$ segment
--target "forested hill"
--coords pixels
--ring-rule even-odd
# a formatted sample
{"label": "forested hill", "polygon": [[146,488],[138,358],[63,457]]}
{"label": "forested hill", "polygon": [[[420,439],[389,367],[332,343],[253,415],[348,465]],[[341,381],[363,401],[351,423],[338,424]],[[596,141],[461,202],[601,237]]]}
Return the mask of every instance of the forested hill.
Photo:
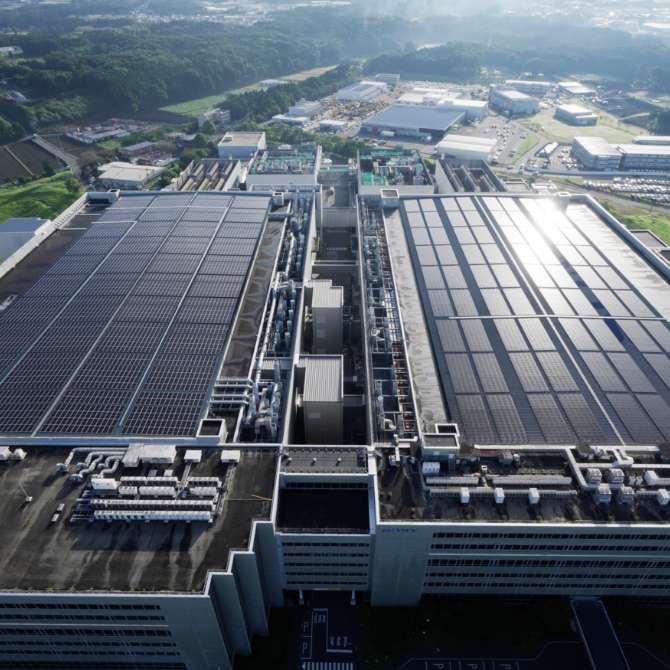
{"label": "forested hill", "polygon": [[279,76],[306,69],[372,55],[404,42],[406,34],[395,21],[383,17],[355,22],[342,11],[304,10],[284,13],[285,21],[270,21],[243,27],[185,20],[150,24],[131,23],[122,27],[62,32],[41,24],[25,33],[3,37],[1,41],[20,45],[25,55],[19,60],[0,59],[0,78],[8,78],[12,87],[28,95],[35,103],[28,107],[0,105],[0,134],[4,124],[16,124],[29,130],[44,122],[79,118],[87,111],[103,110],[107,113],[129,113],[157,108],[167,104],[221,92],[266,78]]}

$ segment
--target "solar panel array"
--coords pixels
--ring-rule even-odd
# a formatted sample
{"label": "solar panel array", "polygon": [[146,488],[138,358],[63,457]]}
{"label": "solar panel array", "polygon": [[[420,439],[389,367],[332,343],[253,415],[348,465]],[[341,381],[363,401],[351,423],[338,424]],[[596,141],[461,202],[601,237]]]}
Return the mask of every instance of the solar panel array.
{"label": "solar panel array", "polygon": [[564,212],[547,199],[485,196],[404,200],[403,220],[445,397],[452,419],[458,422],[464,438],[479,444],[568,443],[657,443],[670,440],[670,330],[664,315],[670,291],[666,283],[586,205],[569,205]]}
{"label": "solar panel array", "polygon": [[126,195],[104,212],[97,222],[20,298],[0,316],[0,433],[194,435],[220,361],[270,204],[268,197],[165,193]]}

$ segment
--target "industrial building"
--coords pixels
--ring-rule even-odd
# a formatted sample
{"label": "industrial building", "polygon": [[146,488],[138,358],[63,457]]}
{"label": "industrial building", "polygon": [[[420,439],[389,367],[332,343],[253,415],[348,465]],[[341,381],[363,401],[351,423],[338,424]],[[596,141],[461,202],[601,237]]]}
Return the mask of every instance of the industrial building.
{"label": "industrial building", "polygon": [[286,114],[278,114],[273,116],[270,122],[276,124],[281,124],[285,125],[302,127],[309,123],[310,118],[306,116],[293,116]]}
{"label": "industrial building", "polygon": [[319,122],[319,130],[327,132],[338,132],[344,129],[347,125],[347,121],[335,119],[321,119]]}
{"label": "industrial building", "polygon": [[603,138],[584,136],[578,136],[574,138],[572,146],[572,154],[581,164],[586,170],[605,171],[609,171],[618,170],[621,164],[621,154],[618,149]]}
{"label": "industrial building", "polygon": [[149,182],[153,181],[163,173],[164,168],[159,166],[145,165],[119,161],[114,161],[100,166],[98,169],[98,175],[96,181],[98,188],[109,189],[132,190],[141,190],[145,188]]}
{"label": "industrial building", "polygon": [[259,152],[250,164],[244,183],[248,190],[263,190],[274,189],[281,190],[291,188],[316,187],[318,175],[321,164],[321,146],[310,143],[299,145],[281,145],[265,149]]}
{"label": "industrial building", "polygon": [[599,170],[617,170],[649,172],[667,172],[670,168],[670,145],[664,144],[637,143],[625,144],[612,144],[602,138],[594,137],[575,137],[572,148],[573,154],[586,169]]}
{"label": "industrial building", "polygon": [[621,154],[621,170],[627,170],[656,171],[666,171],[670,170],[670,145],[655,145],[635,143],[633,144],[619,144],[617,147]]}
{"label": "industrial building", "polygon": [[453,126],[465,120],[465,113],[445,108],[414,105],[394,104],[364,120],[361,126],[361,130],[368,133],[388,137],[400,136],[424,139],[428,141],[436,135],[442,136]]}
{"label": "industrial building", "polygon": [[310,101],[303,99],[297,103],[289,107],[287,115],[293,117],[305,117],[310,118],[318,114],[321,108],[320,102],[316,101]]}
{"label": "industrial building", "polygon": [[540,80],[526,80],[510,79],[505,81],[505,87],[519,91],[534,96],[543,97],[557,85],[551,82]]}
{"label": "industrial building", "polygon": [[267,147],[266,136],[265,132],[241,132],[235,131],[225,133],[219,142],[217,147],[219,157],[232,160],[239,160],[243,162],[249,162],[258,152],[263,150]]}
{"label": "industrial building", "polygon": [[580,105],[568,104],[563,104],[556,107],[554,114],[555,118],[567,124],[578,126],[590,126],[597,125],[598,121],[598,115],[590,109]]}
{"label": "industrial building", "polygon": [[514,89],[500,88],[492,88],[489,97],[489,104],[492,109],[511,116],[517,116],[530,115],[539,111],[539,101],[535,98]]}
{"label": "industrial building", "polygon": [[670,145],[670,136],[636,136],[633,140],[633,144],[652,145]]}
{"label": "industrial building", "polygon": [[388,93],[388,85],[383,81],[374,81],[364,80],[345,87],[339,90],[335,94],[335,99],[339,101],[362,102],[368,102],[373,100],[384,94]]}
{"label": "industrial building", "polygon": [[582,97],[586,98],[596,96],[596,91],[580,82],[566,80],[559,82],[558,85],[560,91],[565,94],[576,97]]}
{"label": "industrial building", "polygon": [[444,109],[448,109],[465,113],[465,121],[472,122],[480,121],[488,113],[488,103],[485,101],[462,98],[444,89],[440,89],[424,87],[415,87],[409,92],[405,93],[398,98],[397,103],[409,105],[421,105],[432,106]]}
{"label": "industrial building", "polygon": [[447,156],[465,161],[477,160],[488,161],[497,143],[496,139],[484,138],[468,135],[448,134],[435,146],[435,152],[440,156]]}
{"label": "industrial building", "polygon": [[423,195],[435,193],[434,182],[419,152],[415,150],[393,149],[370,149],[358,154],[358,192],[362,197],[371,196],[379,199],[381,190],[389,187],[396,190],[402,195]]}
{"label": "industrial building", "polygon": [[[407,196],[385,184],[380,199],[351,196],[348,173],[332,207],[326,207],[320,185],[260,184],[252,191],[90,192],[57,220],[72,236],[48,255],[29,255],[0,281],[0,298],[19,295],[0,315],[0,582],[0,668],[143,668],[147,670],[229,670],[237,654],[250,654],[253,636],[268,634],[268,612],[315,590],[377,606],[412,606],[427,598],[461,595],[610,595],[665,599],[670,585],[670,355],[670,266],[587,195],[542,197],[487,190],[485,179],[469,191]],[[249,174],[310,174],[321,153],[304,147],[282,155],[270,153]]]}

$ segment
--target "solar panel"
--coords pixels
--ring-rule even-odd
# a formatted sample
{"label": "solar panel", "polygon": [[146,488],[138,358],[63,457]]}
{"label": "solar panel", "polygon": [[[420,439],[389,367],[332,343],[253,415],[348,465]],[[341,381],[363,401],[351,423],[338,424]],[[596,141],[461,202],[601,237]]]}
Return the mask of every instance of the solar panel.
{"label": "solar panel", "polygon": [[123,195],[20,299],[0,315],[0,385],[0,433],[101,434],[130,430],[135,434],[166,435],[193,435],[228,339],[231,322],[244,285],[270,199],[265,196],[251,197],[230,217],[229,234],[214,241],[222,255],[205,253],[232,198],[196,196],[202,207],[188,209],[192,194]]}

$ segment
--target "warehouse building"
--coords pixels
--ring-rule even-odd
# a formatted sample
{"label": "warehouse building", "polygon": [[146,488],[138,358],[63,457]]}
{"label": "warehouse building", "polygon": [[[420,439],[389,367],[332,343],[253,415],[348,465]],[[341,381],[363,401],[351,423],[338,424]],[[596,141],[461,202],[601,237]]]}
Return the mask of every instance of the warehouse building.
{"label": "warehouse building", "polygon": [[567,124],[578,126],[590,126],[597,125],[598,121],[598,115],[591,110],[580,105],[568,104],[564,104],[556,107],[554,114],[555,118]]}
{"label": "warehouse building", "polygon": [[572,151],[574,156],[579,160],[586,169],[601,170],[650,171],[666,172],[670,170],[670,145],[642,143],[620,144],[612,145],[603,138],[591,137],[576,137],[573,143]]}
{"label": "warehouse building", "polygon": [[636,136],[633,140],[633,144],[654,145],[670,145],[670,136]]}
{"label": "warehouse building", "polygon": [[621,154],[621,170],[627,170],[658,171],[666,171],[670,170],[670,145],[655,145],[635,143],[636,144],[621,144],[616,146]]}
{"label": "warehouse building", "polygon": [[580,82],[572,81],[560,81],[558,84],[559,89],[562,93],[576,97],[581,97],[586,98],[593,97],[596,95],[596,91]]}
{"label": "warehouse building", "polygon": [[465,113],[445,108],[417,105],[409,105],[395,104],[366,119],[361,126],[361,131],[376,135],[383,134],[387,137],[397,136],[430,139],[435,135],[443,136],[451,127],[465,120]]}
{"label": "warehouse building", "polygon": [[525,93],[529,95],[536,96],[541,98],[556,86],[554,83],[548,81],[536,80],[519,80],[511,79],[505,81],[505,87]]}
{"label": "warehouse building", "polygon": [[465,161],[488,161],[497,143],[495,139],[484,138],[467,135],[448,134],[436,145],[435,150],[438,155],[443,157],[447,156]]}
{"label": "warehouse building", "polygon": [[109,189],[132,190],[141,190],[145,188],[148,183],[154,180],[164,172],[164,168],[159,166],[143,165],[119,161],[115,161],[100,166],[98,169],[98,175],[96,182],[99,188]]}
{"label": "warehouse building", "polygon": [[[143,668],[147,670],[229,670],[237,654],[250,654],[253,636],[268,634],[268,611],[317,590],[382,606],[415,606],[425,597],[490,594],[666,597],[670,586],[670,477],[670,268],[665,262],[587,195],[548,197],[497,192],[402,196],[357,199],[345,259],[322,254],[319,186],[258,192],[90,193],[73,219],[76,239],[47,258],[22,260],[20,296],[0,314],[0,612],[0,668]],[[0,280],[0,297],[17,288],[10,274]]]}
{"label": "warehouse building", "polygon": [[388,85],[382,81],[372,81],[364,80],[345,87],[337,91],[335,95],[336,100],[340,101],[361,102],[369,102],[389,92]]}
{"label": "warehouse building", "polygon": [[539,111],[539,101],[535,98],[514,89],[492,88],[490,92],[489,99],[490,106],[495,110],[510,116],[521,116],[534,114]]}
{"label": "warehouse building", "polygon": [[219,157],[232,160],[239,160],[243,162],[248,162],[260,151],[264,150],[267,145],[266,140],[266,136],[264,132],[241,132],[235,131],[225,133],[219,142],[217,147]]}
{"label": "warehouse building", "polygon": [[621,164],[621,154],[616,147],[612,145],[604,139],[598,137],[578,136],[573,140],[572,150],[572,154],[581,164],[586,170],[609,171],[618,170]]}

